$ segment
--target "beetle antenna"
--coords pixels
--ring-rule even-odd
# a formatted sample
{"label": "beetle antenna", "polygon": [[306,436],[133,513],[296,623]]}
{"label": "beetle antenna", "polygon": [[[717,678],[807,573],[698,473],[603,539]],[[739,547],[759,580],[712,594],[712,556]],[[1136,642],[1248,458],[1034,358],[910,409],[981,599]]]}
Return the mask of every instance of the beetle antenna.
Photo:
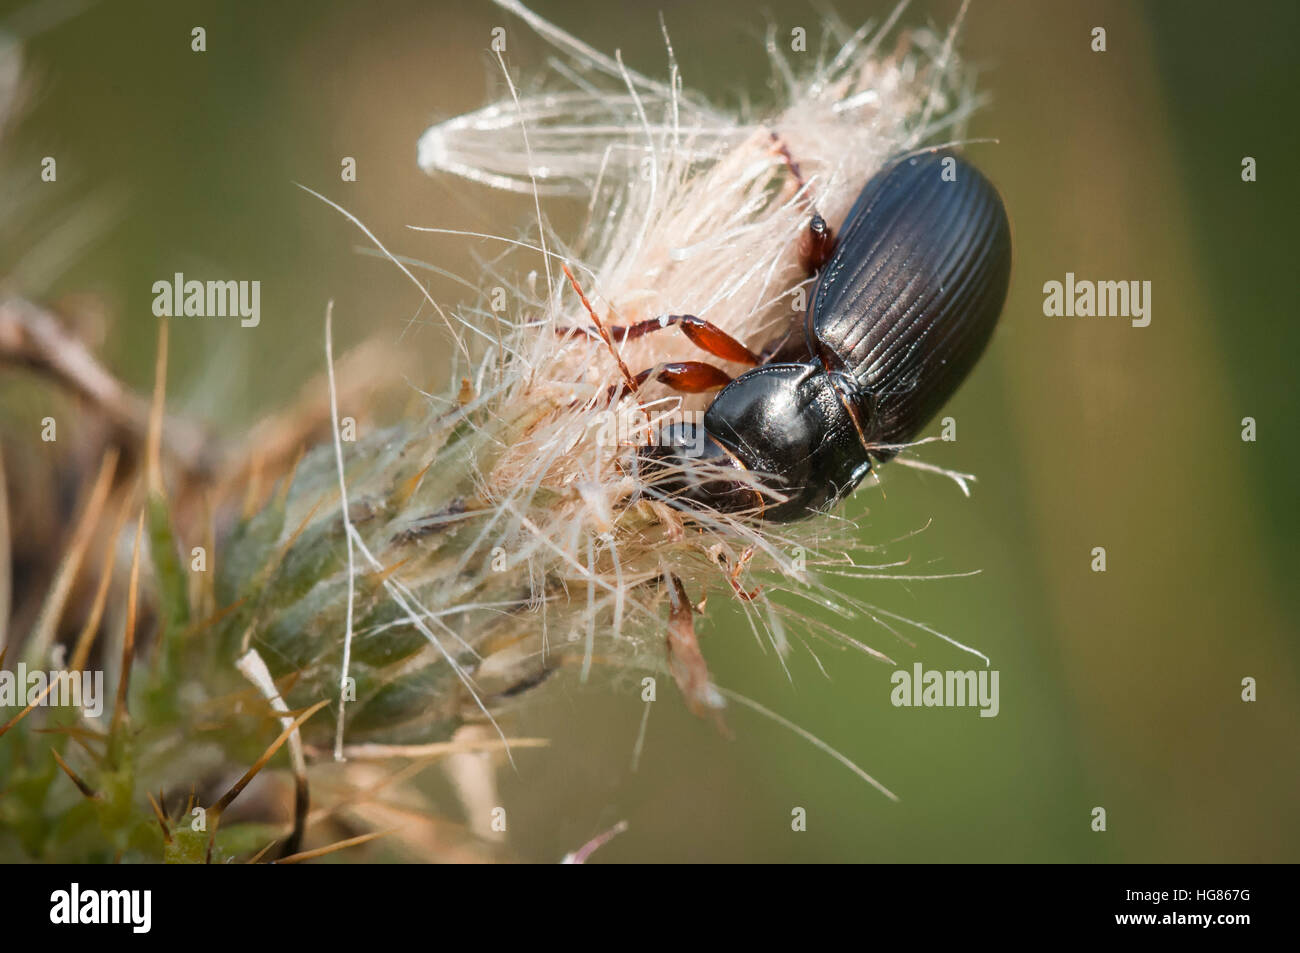
{"label": "beetle antenna", "polygon": [[599,334],[618,366],[626,386],[632,394],[638,394],[638,384],[618,351],[614,346],[612,339],[606,327],[599,317],[566,262],[562,267],[564,273],[583,304]]}

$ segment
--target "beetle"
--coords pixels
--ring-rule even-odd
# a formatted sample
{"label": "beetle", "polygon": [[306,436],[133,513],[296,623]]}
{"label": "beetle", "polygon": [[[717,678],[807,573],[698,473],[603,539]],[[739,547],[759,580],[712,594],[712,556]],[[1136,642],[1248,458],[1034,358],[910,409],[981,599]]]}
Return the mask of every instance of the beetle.
{"label": "beetle", "polygon": [[[608,331],[619,341],[676,325],[697,345],[721,358],[748,364],[753,368],[733,379],[718,367],[695,361],[660,365],[635,376],[638,384],[652,376],[680,390],[699,392],[721,387],[699,424],[680,421],[665,425],[638,457],[650,476],[647,491],[679,508],[704,507],[726,512],[747,511],[762,519],[790,522],[830,508],[850,493],[876,465],[888,461],[923,428],[961,384],[984,350],[1003,307],[1011,273],[1011,235],[1005,208],[997,190],[971,163],[947,148],[898,157],[868,181],[852,207],[823,266],[803,322],[758,355],[710,323],[692,315],[671,315]],[[827,247],[825,222],[815,215],[810,226],[815,245]],[[727,478],[730,471],[751,471],[755,480]]]}

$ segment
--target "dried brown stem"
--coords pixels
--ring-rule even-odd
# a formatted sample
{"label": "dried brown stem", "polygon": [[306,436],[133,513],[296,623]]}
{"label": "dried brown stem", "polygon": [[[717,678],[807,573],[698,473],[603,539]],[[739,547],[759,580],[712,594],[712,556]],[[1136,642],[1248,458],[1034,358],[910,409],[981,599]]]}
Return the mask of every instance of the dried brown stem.
{"label": "dried brown stem", "polygon": [[[28,367],[49,377],[96,408],[114,425],[133,448],[144,447],[148,441],[150,424],[150,402],[130,389],[109,372],[80,340],[50,311],[22,298],[0,298],[0,362]],[[162,447],[169,459],[192,478],[207,478],[213,472],[218,458],[211,437],[190,423],[170,418],[165,424]]]}

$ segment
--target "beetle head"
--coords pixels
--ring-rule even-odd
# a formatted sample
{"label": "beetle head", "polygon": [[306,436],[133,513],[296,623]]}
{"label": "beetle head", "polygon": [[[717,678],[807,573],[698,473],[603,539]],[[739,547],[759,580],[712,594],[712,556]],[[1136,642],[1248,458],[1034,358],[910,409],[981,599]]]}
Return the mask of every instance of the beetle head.
{"label": "beetle head", "polygon": [[[674,424],[661,433],[658,447],[647,448],[644,457],[672,471],[662,484],[672,496],[726,511],[752,509],[769,520],[784,521],[802,518],[843,496],[858,483],[869,467],[854,424],[830,376],[817,365],[796,363],[762,365],[736,378],[720,392],[704,416],[704,452],[693,462],[682,450],[699,436],[690,424]],[[760,486],[774,494],[762,493],[742,479],[727,477],[726,469],[751,471]]]}

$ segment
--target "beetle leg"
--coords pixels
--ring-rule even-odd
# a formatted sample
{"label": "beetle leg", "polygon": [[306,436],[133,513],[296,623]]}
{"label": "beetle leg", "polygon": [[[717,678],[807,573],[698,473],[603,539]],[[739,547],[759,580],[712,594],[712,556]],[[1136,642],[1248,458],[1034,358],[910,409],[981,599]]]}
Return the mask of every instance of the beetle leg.
{"label": "beetle leg", "polygon": [[820,271],[832,257],[834,251],[835,239],[832,229],[822,216],[814,211],[807,229],[800,238],[798,245],[798,254],[801,267],[810,275]]}
{"label": "beetle leg", "polygon": [[806,194],[806,181],[788,146],[778,133],[771,131],[770,136],[774,147],[789,171],[798,192],[804,194],[804,201],[812,215],[808,228],[800,238],[798,246],[798,258],[801,266],[809,276],[819,271],[832,257],[835,242],[832,228],[818,212],[813,202]]}
{"label": "beetle leg", "polygon": [[[688,314],[670,314],[624,326],[605,326],[606,330],[613,341],[634,340],[649,334],[674,326],[679,326],[686,337],[699,348],[721,359],[751,366],[758,366],[762,360],[735,338],[707,320]],[[593,338],[598,336],[596,328],[558,328],[556,332],[566,337],[582,334]]]}
{"label": "beetle leg", "polygon": [[785,164],[795,183],[797,192],[804,190],[806,182],[799,167],[783,137],[775,131],[771,131],[769,134],[775,150]]}
{"label": "beetle leg", "polygon": [[[634,380],[638,387],[652,378],[678,391],[689,393],[701,393],[720,388],[734,380],[728,373],[713,365],[696,361],[662,363],[635,374]],[[625,383],[610,388],[610,399],[616,399],[627,393],[629,389]]]}
{"label": "beetle leg", "polygon": [[677,320],[687,338],[698,347],[719,358],[753,367],[760,364],[761,360],[739,341],[711,323],[705,320],[692,315],[668,315],[669,320]]}
{"label": "beetle leg", "polygon": [[695,361],[666,363],[650,370],[658,381],[666,384],[674,389],[688,393],[700,393],[720,388],[730,383],[733,378],[723,370],[711,364]]}

